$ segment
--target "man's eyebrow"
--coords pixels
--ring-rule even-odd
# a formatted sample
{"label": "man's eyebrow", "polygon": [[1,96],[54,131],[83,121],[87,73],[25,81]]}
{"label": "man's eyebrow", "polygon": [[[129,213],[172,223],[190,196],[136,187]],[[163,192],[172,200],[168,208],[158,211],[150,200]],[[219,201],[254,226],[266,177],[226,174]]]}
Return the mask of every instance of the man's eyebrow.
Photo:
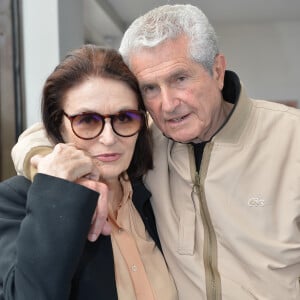
{"label": "man's eyebrow", "polygon": [[144,89],[146,87],[153,86],[157,85],[155,83],[151,82],[141,82],[143,83],[139,83],[139,87],[140,89]]}
{"label": "man's eyebrow", "polygon": [[174,72],[170,74],[169,78],[172,79],[173,79],[184,74],[186,75],[188,74],[188,70],[181,68],[174,71]]}

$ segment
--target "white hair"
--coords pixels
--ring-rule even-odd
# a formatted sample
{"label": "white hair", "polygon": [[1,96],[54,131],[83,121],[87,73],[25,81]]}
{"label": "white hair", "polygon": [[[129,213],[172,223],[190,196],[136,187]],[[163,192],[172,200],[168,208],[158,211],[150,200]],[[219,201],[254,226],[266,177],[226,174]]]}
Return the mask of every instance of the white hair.
{"label": "white hair", "polygon": [[131,53],[145,47],[150,48],[154,47],[168,39],[175,39],[181,35],[186,35],[189,40],[189,50],[191,58],[195,61],[201,64],[211,73],[216,55],[219,53],[217,37],[214,29],[203,12],[198,7],[187,4],[185,5],[164,5],[151,10],[144,15],[136,19],[129,27],[126,31],[122,39],[119,50],[126,64],[129,65]]}

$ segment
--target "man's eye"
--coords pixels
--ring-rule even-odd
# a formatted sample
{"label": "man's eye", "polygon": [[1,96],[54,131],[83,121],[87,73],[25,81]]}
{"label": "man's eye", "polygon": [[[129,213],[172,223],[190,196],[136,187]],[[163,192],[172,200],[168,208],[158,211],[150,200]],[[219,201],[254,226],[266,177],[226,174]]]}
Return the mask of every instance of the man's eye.
{"label": "man's eye", "polygon": [[178,82],[184,82],[182,81],[186,80],[186,76],[181,76],[177,77],[177,79]]}
{"label": "man's eye", "polygon": [[156,96],[158,92],[158,87],[150,85],[148,86],[146,86],[142,88],[141,93],[142,91],[142,96],[147,99],[148,99],[152,98]]}
{"label": "man's eye", "polygon": [[143,88],[143,93],[146,94],[150,93],[154,91],[154,86],[148,86]]}

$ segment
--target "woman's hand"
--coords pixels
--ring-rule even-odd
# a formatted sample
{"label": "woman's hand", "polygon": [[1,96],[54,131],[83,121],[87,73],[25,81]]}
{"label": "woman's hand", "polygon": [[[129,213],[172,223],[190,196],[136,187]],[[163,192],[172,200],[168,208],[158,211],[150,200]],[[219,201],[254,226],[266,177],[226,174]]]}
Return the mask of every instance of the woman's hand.
{"label": "woman's hand", "polygon": [[76,181],[82,185],[99,193],[98,203],[93,216],[90,229],[88,236],[88,240],[92,242],[96,241],[100,235],[109,235],[111,232],[111,225],[107,222],[108,214],[108,202],[107,198],[108,194],[108,188],[106,184],[98,181],[94,181],[86,178],[82,178]]}
{"label": "woman's hand", "polygon": [[76,148],[73,144],[57,144],[51,153],[45,156],[36,155],[31,158],[31,164],[37,168],[37,172],[53,176],[77,183],[82,185],[99,193],[98,203],[91,222],[91,227],[87,238],[92,242],[96,240],[101,234],[108,235],[111,233],[111,225],[107,222],[108,214],[108,202],[107,198],[108,192],[108,188],[106,184],[99,181],[100,176],[99,163],[94,160],[87,152]]}
{"label": "woman's hand", "polygon": [[87,176],[91,179],[98,180],[100,175],[99,167],[96,166],[92,157],[88,153],[83,150],[78,149],[72,144],[61,144],[56,145],[51,153],[45,156],[36,155],[31,158],[31,164],[37,168],[37,172],[53,176],[67,180],[73,182],[82,177]]}

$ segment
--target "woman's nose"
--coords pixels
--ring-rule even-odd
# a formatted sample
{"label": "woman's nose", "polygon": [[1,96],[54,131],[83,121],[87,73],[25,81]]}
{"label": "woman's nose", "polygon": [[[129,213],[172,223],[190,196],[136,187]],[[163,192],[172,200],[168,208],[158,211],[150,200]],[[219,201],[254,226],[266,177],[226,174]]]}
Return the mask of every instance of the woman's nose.
{"label": "woman's nose", "polygon": [[114,144],[116,140],[116,135],[114,132],[112,127],[110,118],[105,118],[103,131],[101,133],[99,136],[98,141],[106,145]]}

